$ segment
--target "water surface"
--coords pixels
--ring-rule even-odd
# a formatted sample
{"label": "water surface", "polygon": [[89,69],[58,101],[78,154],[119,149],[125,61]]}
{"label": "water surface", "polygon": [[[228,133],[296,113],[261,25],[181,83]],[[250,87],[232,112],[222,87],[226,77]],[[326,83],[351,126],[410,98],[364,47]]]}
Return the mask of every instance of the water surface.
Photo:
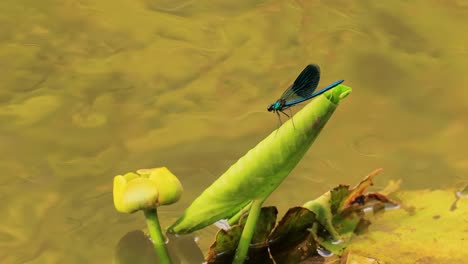
{"label": "water surface", "polygon": [[[323,1],[219,1],[119,0],[19,1],[5,0],[0,3],[0,169],[0,263],[110,263],[118,240],[129,231],[146,227],[141,215],[118,214],[113,207],[111,193],[112,176],[141,168],[166,166],[180,178],[185,188],[183,199],[177,205],[162,209],[160,215],[165,226],[173,222],[196,196],[233,163],[277,126],[276,116],[266,111],[268,104],[276,100],[307,64],[318,63],[322,70],[321,87],[341,78],[354,92],[340,107],[302,161],[267,202],[278,206],[281,214],[289,207],[314,198],[339,183],[353,184],[373,169],[383,166],[384,172],[376,182],[376,188],[384,187],[388,181],[401,179],[405,189],[437,189],[454,188],[467,181],[468,164],[466,132],[468,128],[468,74],[468,36],[460,31],[468,22],[468,7],[464,1]],[[206,247],[215,229],[202,230],[202,245]]]}

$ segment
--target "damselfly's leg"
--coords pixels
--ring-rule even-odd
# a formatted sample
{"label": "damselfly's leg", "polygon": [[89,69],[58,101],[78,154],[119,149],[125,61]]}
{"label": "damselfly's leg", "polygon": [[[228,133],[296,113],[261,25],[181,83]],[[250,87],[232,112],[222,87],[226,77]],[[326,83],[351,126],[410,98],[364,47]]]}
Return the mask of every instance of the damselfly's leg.
{"label": "damselfly's leg", "polygon": [[280,112],[287,116],[289,119],[290,117],[290,116],[284,112],[280,110]]}
{"label": "damselfly's leg", "polygon": [[279,125],[280,127],[282,124],[281,118],[278,112],[279,111],[275,111],[276,115],[277,113]]}
{"label": "damselfly's leg", "polygon": [[295,128],[294,121],[293,122],[293,117],[292,112],[290,107],[289,109],[291,117],[291,121],[293,125],[294,129]]}
{"label": "damselfly's leg", "polygon": [[278,125],[277,132],[275,133],[277,133],[282,124],[282,122],[279,114],[278,111],[275,111],[276,115],[277,113],[278,119]]}
{"label": "damselfly's leg", "polygon": [[[284,112],[283,111],[279,111],[288,117],[289,119],[290,117],[290,116]],[[293,126],[295,129],[294,123],[292,120]]]}

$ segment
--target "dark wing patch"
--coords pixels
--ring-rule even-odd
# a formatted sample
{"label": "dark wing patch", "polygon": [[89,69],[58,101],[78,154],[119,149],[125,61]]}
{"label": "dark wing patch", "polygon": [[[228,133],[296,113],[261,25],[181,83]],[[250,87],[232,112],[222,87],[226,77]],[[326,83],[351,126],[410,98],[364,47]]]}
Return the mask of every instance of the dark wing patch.
{"label": "dark wing patch", "polygon": [[291,86],[285,91],[281,97],[282,100],[283,98],[286,102],[295,100],[310,96],[314,92],[317,87],[320,80],[320,69],[318,65],[314,64],[310,64],[304,68],[304,69],[299,75]]}

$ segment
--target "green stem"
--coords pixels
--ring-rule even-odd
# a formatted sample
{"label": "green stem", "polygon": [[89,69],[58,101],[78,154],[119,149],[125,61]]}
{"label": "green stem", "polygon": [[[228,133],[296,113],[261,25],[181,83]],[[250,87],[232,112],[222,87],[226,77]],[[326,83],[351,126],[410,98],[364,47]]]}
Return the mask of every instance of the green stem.
{"label": "green stem", "polygon": [[239,242],[233,264],[240,264],[244,263],[244,261],[247,255],[248,251],[253,235],[255,231],[256,224],[259,216],[264,199],[258,199],[253,201],[250,211]]}
{"label": "green stem", "polygon": [[249,203],[237,213],[232,217],[228,220],[228,224],[231,226],[232,226],[238,223],[242,215],[250,210],[252,203],[251,201],[250,203]]}
{"label": "green stem", "polygon": [[144,211],[150,235],[156,252],[159,258],[161,264],[171,264],[171,262],[166,246],[165,240],[165,236],[163,235],[157,214],[157,209],[149,209]]}

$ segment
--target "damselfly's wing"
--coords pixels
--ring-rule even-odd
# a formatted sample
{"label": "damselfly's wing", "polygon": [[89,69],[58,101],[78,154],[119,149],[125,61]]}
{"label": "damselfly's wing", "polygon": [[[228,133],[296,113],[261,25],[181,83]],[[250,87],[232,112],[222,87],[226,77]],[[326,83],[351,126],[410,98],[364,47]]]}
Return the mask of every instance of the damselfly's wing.
{"label": "damselfly's wing", "polygon": [[307,65],[305,68],[299,75],[292,85],[285,91],[281,97],[283,99],[287,102],[295,101],[304,98],[308,97],[313,94],[313,93],[317,87],[320,80],[320,69],[318,65],[314,64]]}

